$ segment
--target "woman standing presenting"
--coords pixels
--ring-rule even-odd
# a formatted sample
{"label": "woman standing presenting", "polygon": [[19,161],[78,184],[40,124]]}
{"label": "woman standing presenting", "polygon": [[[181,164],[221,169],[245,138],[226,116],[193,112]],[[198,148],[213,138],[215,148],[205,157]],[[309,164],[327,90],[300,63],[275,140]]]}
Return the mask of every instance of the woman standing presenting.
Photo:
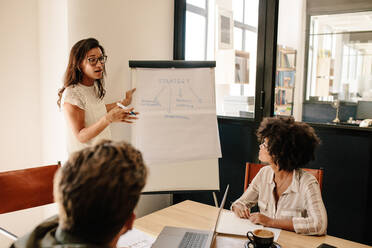
{"label": "woman standing presenting", "polygon": [[[58,91],[58,105],[63,107],[63,111],[69,127],[67,134],[67,148],[69,154],[76,151],[91,145],[98,140],[105,139],[111,139],[111,133],[108,127],[112,122],[122,122],[131,123],[136,117],[130,114],[133,108],[125,110],[117,106],[117,102],[109,104],[105,104],[103,100],[106,92],[104,86],[105,64],[107,57],[103,48],[96,39],[91,38],[81,40],[74,45],[71,50],[68,65],[65,74],[63,87]],[[131,102],[135,88],[126,92],[126,98],[118,103],[128,106]]]}

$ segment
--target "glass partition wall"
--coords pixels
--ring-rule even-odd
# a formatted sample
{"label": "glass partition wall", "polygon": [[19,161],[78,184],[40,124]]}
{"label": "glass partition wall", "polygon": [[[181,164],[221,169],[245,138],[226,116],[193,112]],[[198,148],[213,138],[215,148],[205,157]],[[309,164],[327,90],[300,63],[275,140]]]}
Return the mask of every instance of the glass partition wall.
{"label": "glass partition wall", "polygon": [[352,102],[356,102],[362,99],[366,100],[372,98],[372,74],[371,70],[372,60],[372,12],[359,12],[357,13],[352,13],[316,16],[311,16],[310,22],[308,68],[308,78],[306,100],[331,101],[337,99]]}
{"label": "glass partition wall", "polygon": [[[350,122],[367,117],[372,118],[372,114],[368,113],[364,109],[372,100],[372,25],[371,4],[367,0],[361,9],[356,10],[354,5],[347,3],[337,6],[338,0],[300,0],[296,1],[280,0],[278,12],[269,12],[273,3],[265,0],[186,0],[184,60],[215,60],[217,65],[215,72],[217,109],[218,116],[253,118],[274,115],[292,115],[299,121],[325,123]],[[279,15],[273,27],[267,28],[267,17]],[[272,40],[276,47],[272,47]]]}
{"label": "glass partition wall", "polygon": [[309,32],[308,32],[306,92],[303,116],[304,120],[314,122],[358,125],[362,119],[372,118],[372,109],[368,112],[362,110],[364,106],[370,104],[372,107],[372,11],[322,15],[310,15],[308,21]]}

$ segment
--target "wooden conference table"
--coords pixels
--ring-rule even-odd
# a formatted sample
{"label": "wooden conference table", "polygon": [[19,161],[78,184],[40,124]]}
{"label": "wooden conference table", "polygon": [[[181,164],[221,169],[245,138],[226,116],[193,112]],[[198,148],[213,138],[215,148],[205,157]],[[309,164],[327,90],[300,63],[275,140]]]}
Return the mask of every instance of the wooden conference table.
{"label": "wooden conference table", "polygon": [[[160,233],[164,226],[171,226],[209,230],[213,231],[218,212],[218,208],[188,200],[155,212],[146,216],[136,219],[134,227],[146,233],[156,237]],[[335,246],[339,248],[343,247],[348,248],[371,247],[362,244],[327,235],[325,236],[306,236],[282,230],[277,241],[283,248],[315,248],[322,243],[326,243]],[[221,248],[222,247],[243,247],[247,239],[241,236],[228,235],[224,234],[218,234],[213,247]]]}

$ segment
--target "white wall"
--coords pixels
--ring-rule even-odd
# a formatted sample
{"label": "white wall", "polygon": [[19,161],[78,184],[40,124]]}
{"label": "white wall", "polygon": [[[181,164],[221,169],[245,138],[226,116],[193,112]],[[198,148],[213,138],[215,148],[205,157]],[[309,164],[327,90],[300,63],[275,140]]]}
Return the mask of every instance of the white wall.
{"label": "white wall", "polygon": [[67,159],[64,118],[56,103],[58,89],[62,87],[63,76],[67,65],[69,53],[67,39],[67,1],[63,0],[54,1],[46,0],[39,0],[39,11],[38,15],[39,19],[39,46],[40,79],[41,123],[42,136],[41,138],[42,158],[43,164],[52,164],[59,160],[63,161]]}
{"label": "white wall", "polygon": [[[0,125],[1,134],[0,145],[0,171],[3,171],[33,166],[40,163],[42,159],[41,152],[40,90],[38,28],[37,5],[37,0],[30,0],[26,1],[18,0],[10,1],[2,0],[0,4],[0,31],[1,35],[0,44],[1,50],[0,69],[1,79],[0,84],[1,90],[0,105],[2,115]],[[13,214],[0,215],[0,225],[9,229],[17,233],[23,233],[33,223],[42,218],[42,211],[38,210],[29,215],[24,212]],[[7,247],[7,240],[0,234],[0,247]]]}
{"label": "white wall", "polygon": [[6,170],[32,166],[32,165],[41,161],[40,119],[39,62],[38,57],[39,51],[38,43],[37,0],[29,1],[2,1],[0,11],[0,28],[1,36],[0,43],[2,60],[0,58],[1,84],[1,91],[0,104],[2,111],[0,150],[1,154],[0,159],[0,170]]}
{"label": "white wall", "polygon": [[[62,85],[63,75],[68,61],[67,30],[67,1],[61,0],[57,1],[43,0],[38,0],[39,48],[40,78],[40,89],[41,117],[41,134],[42,164],[54,164],[58,161],[64,162],[67,158],[65,131],[65,122],[62,114],[56,103],[58,90]],[[51,204],[47,206],[40,207],[43,211],[43,219],[51,216],[57,214],[57,208],[56,204]]]}
{"label": "white wall", "polygon": [[[106,102],[121,99],[129,88],[130,77],[128,63],[129,59],[173,59],[173,0],[115,0],[102,2],[98,0],[16,0],[10,1],[0,0],[0,25],[2,56],[0,61],[1,83],[1,92],[2,120],[0,124],[1,135],[0,146],[0,171],[30,167],[66,159],[63,117],[56,105],[58,88],[62,87],[62,77],[67,64],[68,53],[74,43],[82,38],[95,37],[103,43],[109,57],[107,65],[107,91]],[[0,225],[19,235],[23,235],[47,216],[55,212],[55,208],[48,206],[0,216]],[[170,195],[143,196],[135,213],[140,216],[169,205]],[[112,127],[113,139],[130,141],[129,127],[124,124],[118,124]],[[8,247],[9,240],[0,235],[0,247]]]}

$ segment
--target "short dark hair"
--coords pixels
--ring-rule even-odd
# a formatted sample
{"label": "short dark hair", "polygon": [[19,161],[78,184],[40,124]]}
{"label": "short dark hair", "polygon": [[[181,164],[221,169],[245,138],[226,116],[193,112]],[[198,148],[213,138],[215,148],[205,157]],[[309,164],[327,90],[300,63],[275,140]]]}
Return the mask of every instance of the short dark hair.
{"label": "short dark hair", "polygon": [[89,147],[77,152],[73,153],[67,162],[58,171],[55,178],[55,199],[59,206],[60,210],[60,223],[62,229],[82,238],[87,241],[98,244],[104,244],[111,241],[117,235],[131,215],[139,199],[140,194],[145,184],[147,172],[141,153],[128,143],[104,140],[94,146]]}
{"label": "short dark hair", "polygon": [[292,171],[302,167],[315,158],[315,148],[320,144],[320,140],[312,127],[305,123],[301,122],[295,122],[294,117],[271,117],[263,119],[257,131],[258,142],[263,142],[266,137],[268,140],[268,151],[274,162],[279,166],[279,170]]}

